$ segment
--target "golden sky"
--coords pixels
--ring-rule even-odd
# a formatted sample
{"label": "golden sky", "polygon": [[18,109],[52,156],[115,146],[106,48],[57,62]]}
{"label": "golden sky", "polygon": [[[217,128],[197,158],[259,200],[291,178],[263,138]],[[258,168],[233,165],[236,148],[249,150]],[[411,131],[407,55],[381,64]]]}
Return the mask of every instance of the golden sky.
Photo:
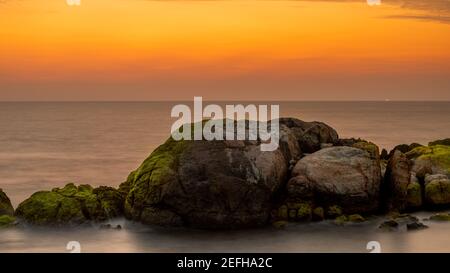
{"label": "golden sky", "polygon": [[259,1],[243,0],[215,1],[82,0],[80,6],[69,6],[65,0],[0,0],[0,100],[192,100],[193,95],[202,96],[207,100],[383,100],[450,100],[450,0],[381,0],[381,5],[369,6],[366,0]]}

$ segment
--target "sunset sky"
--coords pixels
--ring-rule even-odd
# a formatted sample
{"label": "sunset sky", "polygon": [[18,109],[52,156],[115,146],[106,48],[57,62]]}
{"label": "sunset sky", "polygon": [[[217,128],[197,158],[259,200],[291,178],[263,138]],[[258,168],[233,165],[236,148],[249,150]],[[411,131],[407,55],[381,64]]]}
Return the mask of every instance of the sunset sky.
{"label": "sunset sky", "polygon": [[0,101],[130,100],[191,100],[194,95],[213,100],[450,100],[450,0],[383,0],[381,5],[369,6],[366,0],[292,1],[172,1],[124,0],[81,0],[81,6],[69,6],[65,0],[0,0]]}

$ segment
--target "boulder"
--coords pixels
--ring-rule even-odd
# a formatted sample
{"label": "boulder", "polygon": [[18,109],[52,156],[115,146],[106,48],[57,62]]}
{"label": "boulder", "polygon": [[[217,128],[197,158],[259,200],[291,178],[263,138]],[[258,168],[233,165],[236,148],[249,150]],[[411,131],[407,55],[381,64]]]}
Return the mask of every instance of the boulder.
{"label": "boulder", "polygon": [[428,174],[443,174],[449,176],[450,174],[450,146],[442,145],[434,145],[432,146],[423,146],[415,148],[407,153],[405,154],[409,159],[413,161],[413,166],[412,171],[416,173],[416,174],[419,179],[423,179]]}
{"label": "boulder", "polygon": [[83,185],[77,186],[71,183],[62,188],[56,188],[51,191],[42,191],[34,193],[31,197],[21,203],[18,207],[15,213],[16,217],[30,224],[36,225],[55,226],[64,226],[79,225],[87,223],[91,221],[98,221],[98,222],[117,217],[122,215],[123,207],[123,199],[120,193],[116,189],[108,187],[101,187],[94,189],[88,185]]}
{"label": "boulder", "polygon": [[[335,143],[338,139],[337,133],[331,127],[319,122],[304,122],[296,119],[282,118],[280,122],[280,144],[278,150],[262,153],[260,141],[235,140],[219,141],[210,141],[202,140],[192,141],[186,140],[176,141],[170,138],[146,159],[137,170],[133,171],[119,189],[126,193],[125,214],[127,218],[147,224],[174,226],[179,225],[211,229],[228,229],[261,226],[267,224],[271,218],[273,205],[284,187],[289,173],[289,166],[294,166],[304,152],[313,152],[320,149],[322,143]],[[311,208],[284,209],[284,207],[278,211],[283,217],[274,217],[285,220],[289,217],[293,219],[311,219]],[[248,130],[248,121],[245,126]]]}
{"label": "boulder", "polygon": [[313,203],[315,207],[321,206],[326,207],[337,205],[342,209],[342,213],[349,214],[371,212],[378,209],[381,178],[381,172],[379,163],[367,152],[360,149],[344,146],[326,148],[306,156],[298,161],[292,173],[292,177],[289,181],[287,187],[288,200],[295,202],[309,202]]}
{"label": "boulder", "polygon": [[384,203],[388,211],[395,210],[400,211],[404,210],[407,206],[407,201],[408,187],[411,178],[409,162],[405,155],[398,150],[396,150],[390,158],[387,165],[384,179],[382,191]]}
{"label": "boulder", "polygon": [[13,226],[15,223],[16,222],[14,217],[9,215],[1,215],[0,218],[0,229],[5,228],[7,228]]}
{"label": "boulder", "polygon": [[307,122],[296,119],[290,118],[280,118],[280,125],[283,125],[290,129],[293,134],[298,141],[301,151],[305,153],[312,153],[321,149],[321,144],[338,144],[339,138],[337,132],[332,128],[324,123],[320,122]]}
{"label": "boulder", "polygon": [[428,206],[433,208],[436,207],[441,207],[450,205],[450,179],[444,178],[446,179],[438,179],[432,180],[425,184],[425,201]]}
{"label": "boulder", "polygon": [[9,216],[13,216],[14,214],[14,209],[9,198],[8,197],[3,191],[4,190],[0,189],[0,216],[5,215]]}

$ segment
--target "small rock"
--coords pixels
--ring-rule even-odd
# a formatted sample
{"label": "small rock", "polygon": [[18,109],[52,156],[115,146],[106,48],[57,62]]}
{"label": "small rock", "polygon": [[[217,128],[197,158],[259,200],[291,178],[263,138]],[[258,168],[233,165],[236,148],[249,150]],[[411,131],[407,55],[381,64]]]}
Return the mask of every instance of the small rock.
{"label": "small rock", "polygon": [[410,231],[416,230],[420,230],[428,228],[429,227],[425,225],[422,223],[418,222],[414,222],[412,223],[408,223],[407,226],[407,230]]}
{"label": "small rock", "polygon": [[394,220],[389,220],[380,224],[379,229],[387,231],[390,231],[397,230],[399,226],[399,223]]}
{"label": "small rock", "polygon": [[342,210],[340,206],[334,205],[335,206],[330,206],[327,211],[327,217],[331,218],[332,219],[336,218],[342,215]]}
{"label": "small rock", "polygon": [[450,214],[446,213],[438,213],[436,214],[431,216],[430,219],[430,220],[437,221],[450,221]]}
{"label": "small rock", "polygon": [[348,219],[350,222],[357,223],[365,222],[366,220],[365,218],[358,214],[353,214],[349,216],[348,215]]}
{"label": "small rock", "polygon": [[277,222],[273,222],[272,225],[275,228],[280,229],[284,229],[288,224],[288,222],[286,221],[275,221]]}
{"label": "small rock", "polygon": [[348,217],[344,215],[340,215],[342,216],[338,216],[335,220],[334,223],[337,225],[343,225],[349,221]]}

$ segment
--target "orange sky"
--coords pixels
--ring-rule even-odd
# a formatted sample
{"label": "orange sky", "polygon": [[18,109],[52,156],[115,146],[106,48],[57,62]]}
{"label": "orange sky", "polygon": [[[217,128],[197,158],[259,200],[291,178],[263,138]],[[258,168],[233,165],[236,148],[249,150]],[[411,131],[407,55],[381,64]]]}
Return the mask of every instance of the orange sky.
{"label": "orange sky", "polygon": [[379,6],[370,6],[364,1],[243,1],[159,1],[137,0],[82,0],[81,6],[68,6],[65,0],[0,0],[0,100],[191,100],[194,95],[202,96],[206,99],[279,100],[423,100],[450,100],[450,0],[386,0]]}

